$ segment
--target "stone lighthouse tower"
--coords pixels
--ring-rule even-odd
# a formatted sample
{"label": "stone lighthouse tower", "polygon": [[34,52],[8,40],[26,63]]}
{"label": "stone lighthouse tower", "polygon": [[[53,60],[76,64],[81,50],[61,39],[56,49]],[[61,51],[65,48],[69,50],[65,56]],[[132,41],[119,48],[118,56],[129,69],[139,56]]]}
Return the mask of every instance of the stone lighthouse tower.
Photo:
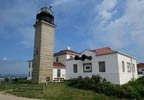
{"label": "stone lighthouse tower", "polygon": [[36,15],[36,23],[34,24],[35,32],[34,46],[33,63],[32,67],[33,67],[32,77],[32,81],[35,83],[44,83],[49,80],[51,81],[52,79],[53,60],[53,56],[54,40],[54,31],[55,27],[54,22],[54,17],[52,12],[50,8],[46,7],[42,7],[40,12]]}

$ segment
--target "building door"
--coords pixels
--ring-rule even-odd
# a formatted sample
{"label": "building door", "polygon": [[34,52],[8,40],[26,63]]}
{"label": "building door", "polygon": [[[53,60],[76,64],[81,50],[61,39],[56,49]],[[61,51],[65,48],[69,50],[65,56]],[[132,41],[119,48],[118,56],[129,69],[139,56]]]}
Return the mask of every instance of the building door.
{"label": "building door", "polygon": [[61,77],[61,70],[59,69],[57,69],[57,77]]}

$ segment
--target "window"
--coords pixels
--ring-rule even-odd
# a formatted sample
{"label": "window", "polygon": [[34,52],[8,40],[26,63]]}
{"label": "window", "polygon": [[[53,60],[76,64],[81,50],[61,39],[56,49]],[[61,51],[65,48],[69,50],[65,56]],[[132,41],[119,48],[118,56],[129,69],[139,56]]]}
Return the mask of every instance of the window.
{"label": "window", "polygon": [[70,58],[73,58],[73,56],[70,56]]}
{"label": "window", "polygon": [[135,74],[135,64],[133,64],[133,71]]}
{"label": "window", "polygon": [[128,61],[127,63],[127,71],[130,72],[131,72],[131,65]]}
{"label": "window", "polygon": [[57,56],[56,58],[56,62],[59,62],[59,60]]}
{"label": "window", "polygon": [[103,61],[101,62],[99,62],[99,72],[105,72],[105,62]]}
{"label": "window", "polygon": [[143,72],[139,71],[138,74],[143,74]]}
{"label": "window", "polygon": [[122,61],[122,71],[125,72],[125,68],[124,61]]}
{"label": "window", "polygon": [[57,77],[61,77],[61,70],[59,69],[57,69]]}
{"label": "window", "polygon": [[31,77],[31,72],[29,70],[28,77]]}
{"label": "window", "polygon": [[29,61],[29,69],[31,67],[31,63]]}
{"label": "window", "polygon": [[84,63],[83,66],[83,72],[92,72],[92,64],[90,63]]}
{"label": "window", "polygon": [[77,64],[73,64],[73,73],[77,73],[78,69],[77,71]]}
{"label": "window", "polygon": [[35,48],[34,51],[34,56],[38,55],[38,48]]}
{"label": "window", "polygon": [[141,69],[141,71],[144,71],[144,69]]}

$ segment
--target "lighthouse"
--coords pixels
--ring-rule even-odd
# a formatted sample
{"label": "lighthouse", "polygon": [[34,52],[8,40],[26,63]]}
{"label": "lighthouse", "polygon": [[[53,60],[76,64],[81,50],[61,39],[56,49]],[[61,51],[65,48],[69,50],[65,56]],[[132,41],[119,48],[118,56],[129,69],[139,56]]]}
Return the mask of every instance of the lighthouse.
{"label": "lighthouse", "polygon": [[34,25],[35,31],[34,45],[33,60],[32,69],[33,67],[32,77],[32,81],[35,83],[46,83],[46,81],[50,81],[52,80],[53,58],[54,41],[54,32],[55,28],[53,12],[52,13],[51,7],[42,7],[40,11],[36,16],[36,21]]}

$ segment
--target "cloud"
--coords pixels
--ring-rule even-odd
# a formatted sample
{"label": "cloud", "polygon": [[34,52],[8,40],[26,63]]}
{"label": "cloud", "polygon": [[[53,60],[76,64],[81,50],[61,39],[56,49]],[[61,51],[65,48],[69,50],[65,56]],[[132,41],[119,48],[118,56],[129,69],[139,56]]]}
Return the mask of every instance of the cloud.
{"label": "cloud", "polygon": [[[144,16],[144,1],[135,0],[129,1],[129,0],[125,3],[127,3],[126,7],[125,12],[123,15],[123,16],[116,20],[111,22],[110,23],[105,29],[107,30],[105,31],[108,31],[110,35],[108,36],[113,37],[113,40],[116,36],[121,37],[119,40],[123,45],[124,48],[126,46],[132,43],[135,43],[137,45],[142,46],[142,45],[144,41],[144,37],[141,37],[141,36],[144,31],[144,18],[141,16]],[[136,40],[132,42],[131,42],[132,40]],[[125,45],[126,43],[127,45]],[[116,35],[113,35],[114,34]]]}
{"label": "cloud", "polygon": [[[89,34],[91,34],[92,38],[87,41],[89,43],[93,43],[93,47],[95,47],[97,45],[101,44],[104,46],[110,46],[115,49],[122,50],[123,50],[127,49],[126,53],[130,53],[136,57],[140,59],[137,60],[142,61],[144,61],[144,55],[142,55],[142,53],[144,49],[144,44],[143,46],[144,40],[143,34],[144,32],[144,5],[144,1],[142,0],[128,0],[124,1],[126,7],[125,7],[122,9],[118,10],[117,7],[118,9],[117,1],[115,0],[104,0],[100,5],[96,7],[99,12],[99,16],[95,16],[95,17],[97,20],[93,22],[91,22],[92,24],[90,28],[89,26]],[[121,13],[121,15],[118,17],[117,18],[115,14],[114,15],[110,12],[108,11],[113,9],[114,12],[115,11],[116,14]],[[121,12],[123,9],[124,11],[122,14]],[[92,46],[92,44],[88,44],[90,45],[91,48]],[[100,15],[103,18],[99,18]],[[107,20],[107,24],[106,22]]]}
{"label": "cloud", "polygon": [[[13,4],[14,5],[9,5],[9,7],[2,7],[0,8],[0,12],[1,14],[0,19],[2,19],[0,24],[0,28],[4,30],[0,33],[0,34],[5,35],[4,33],[8,33],[6,34],[14,38],[16,38],[12,36],[16,36],[15,35],[19,37],[19,43],[25,47],[28,47],[29,48],[33,46],[33,36],[34,31],[33,27],[32,27],[35,21],[35,16],[36,12],[39,8],[37,7],[33,1],[28,1],[28,3],[25,2],[27,1],[19,0],[15,0]],[[13,31],[10,32],[8,31],[11,30]],[[8,4],[4,5],[7,6],[8,6]],[[7,30],[8,28],[9,30]]]}
{"label": "cloud", "polygon": [[112,12],[112,10],[116,5],[117,4],[117,0],[104,0],[101,4],[97,6],[98,12],[99,10],[99,15],[103,20],[107,20],[111,18],[112,14],[111,10]]}
{"label": "cloud", "polygon": [[10,60],[6,61],[8,60],[4,61],[1,61],[0,59],[0,74],[27,74],[28,67],[28,63],[24,61],[19,61],[13,60],[14,61]]}
{"label": "cloud", "polygon": [[33,47],[34,43],[34,31],[33,27],[27,27],[23,28],[19,28],[18,31],[20,33],[22,41],[21,39],[20,44],[22,44],[24,47],[29,48]]}
{"label": "cloud", "polygon": [[7,57],[3,57],[2,59],[3,61],[7,61],[8,60]]}
{"label": "cloud", "polygon": [[100,12],[99,14],[102,18],[108,20],[106,19],[110,19],[112,15],[110,14],[112,13],[105,11]]}
{"label": "cloud", "polygon": [[53,3],[54,6],[58,6],[63,4],[68,3],[72,1],[72,2],[76,0],[54,0]]}

